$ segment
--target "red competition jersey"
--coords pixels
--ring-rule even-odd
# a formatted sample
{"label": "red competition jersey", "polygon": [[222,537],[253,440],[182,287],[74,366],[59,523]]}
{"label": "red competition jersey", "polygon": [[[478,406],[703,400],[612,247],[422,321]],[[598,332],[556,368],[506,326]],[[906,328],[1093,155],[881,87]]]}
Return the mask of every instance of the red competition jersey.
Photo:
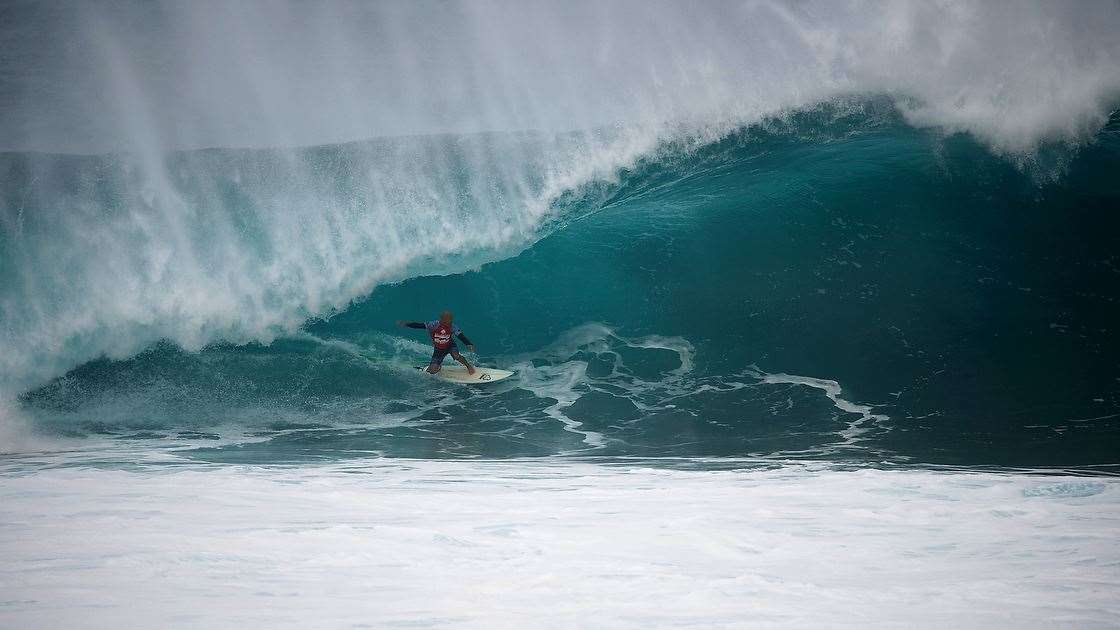
{"label": "red competition jersey", "polygon": [[450,348],[453,344],[453,336],[459,332],[458,327],[453,324],[445,324],[439,321],[431,322],[426,326],[432,341],[434,348],[445,349]]}

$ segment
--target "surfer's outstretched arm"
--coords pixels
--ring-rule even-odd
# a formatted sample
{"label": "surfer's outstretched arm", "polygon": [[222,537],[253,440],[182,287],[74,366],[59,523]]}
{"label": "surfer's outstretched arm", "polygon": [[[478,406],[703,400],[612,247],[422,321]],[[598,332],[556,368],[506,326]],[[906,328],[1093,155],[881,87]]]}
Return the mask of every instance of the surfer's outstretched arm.
{"label": "surfer's outstretched arm", "polygon": [[426,329],[426,324],[422,322],[417,322],[401,320],[397,320],[397,325],[403,327],[421,329]]}

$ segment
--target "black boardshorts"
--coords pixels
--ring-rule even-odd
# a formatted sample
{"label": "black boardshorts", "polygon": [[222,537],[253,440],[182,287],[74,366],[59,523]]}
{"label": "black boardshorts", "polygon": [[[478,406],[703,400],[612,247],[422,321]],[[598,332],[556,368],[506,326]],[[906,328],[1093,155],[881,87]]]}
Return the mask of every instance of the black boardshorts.
{"label": "black boardshorts", "polygon": [[430,366],[437,365],[441,365],[448,354],[458,354],[459,350],[456,344],[453,341],[448,348],[434,348],[433,354],[430,362]]}

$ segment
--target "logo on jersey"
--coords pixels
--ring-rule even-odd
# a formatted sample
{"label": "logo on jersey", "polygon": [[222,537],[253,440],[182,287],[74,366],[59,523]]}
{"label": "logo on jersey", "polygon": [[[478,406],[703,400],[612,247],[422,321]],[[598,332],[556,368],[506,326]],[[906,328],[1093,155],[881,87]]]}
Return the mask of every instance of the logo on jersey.
{"label": "logo on jersey", "polygon": [[431,333],[432,340],[435,346],[441,348],[446,348],[450,346],[452,337],[452,330],[448,327],[441,325],[432,330]]}

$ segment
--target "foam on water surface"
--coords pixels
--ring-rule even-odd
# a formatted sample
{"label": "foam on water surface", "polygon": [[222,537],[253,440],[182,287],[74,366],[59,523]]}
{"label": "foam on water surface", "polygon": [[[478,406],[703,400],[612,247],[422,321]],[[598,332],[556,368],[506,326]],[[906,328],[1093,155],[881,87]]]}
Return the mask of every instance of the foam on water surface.
{"label": "foam on water surface", "polygon": [[1114,542],[1120,511],[1120,481],[1047,474],[913,470],[839,470],[823,465],[723,461],[716,469],[687,469],[627,463],[552,460],[488,462],[373,459],[328,466],[248,467],[149,464],[129,471],[70,466],[20,474],[29,464],[8,462],[0,475],[0,625],[8,627],[281,627],[383,625],[462,627],[566,626],[637,627],[686,624],[764,627],[1111,627],[1120,612],[1120,555]]}
{"label": "foam on water surface", "polygon": [[890,419],[887,415],[873,413],[873,406],[855,403],[841,397],[842,389],[839,383],[833,380],[786,374],[766,374],[754,369],[747,372],[767,384],[785,384],[809,387],[823,391],[838,409],[846,413],[858,415],[839,434],[843,439],[843,445],[851,445],[858,441],[860,435],[870,430],[866,423],[879,423]]}

